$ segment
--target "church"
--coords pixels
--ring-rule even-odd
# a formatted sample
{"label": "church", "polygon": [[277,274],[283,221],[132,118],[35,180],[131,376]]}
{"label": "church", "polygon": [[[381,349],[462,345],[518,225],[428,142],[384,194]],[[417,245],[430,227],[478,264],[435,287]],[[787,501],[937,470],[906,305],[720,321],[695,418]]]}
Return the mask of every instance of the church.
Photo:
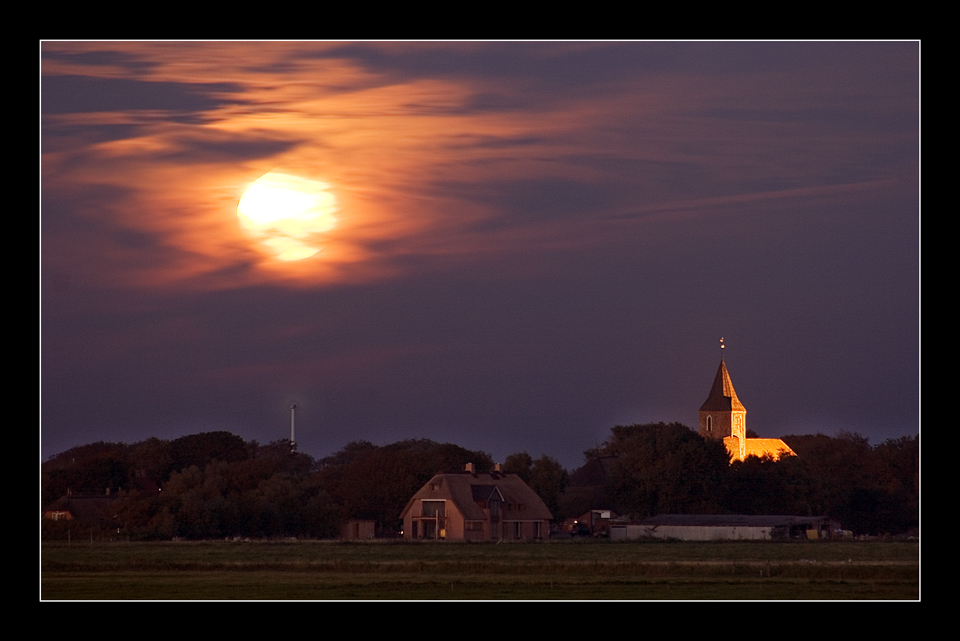
{"label": "church", "polygon": [[731,457],[731,462],[736,460],[743,461],[749,456],[769,456],[775,461],[784,456],[796,456],[792,449],[780,439],[772,438],[748,438],[746,427],[746,410],[737,396],[725,363],[721,356],[721,361],[708,397],[699,410],[699,433],[703,438],[722,439]]}

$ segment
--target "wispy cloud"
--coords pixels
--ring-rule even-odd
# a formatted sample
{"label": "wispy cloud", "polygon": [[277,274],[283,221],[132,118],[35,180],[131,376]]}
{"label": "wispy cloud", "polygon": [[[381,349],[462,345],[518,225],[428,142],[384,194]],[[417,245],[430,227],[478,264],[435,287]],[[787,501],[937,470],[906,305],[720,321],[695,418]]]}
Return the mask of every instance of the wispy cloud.
{"label": "wispy cloud", "polygon": [[[473,254],[495,244],[504,252],[503,230],[515,230],[528,249],[533,226],[560,225],[543,239],[549,244],[571,218],[586,221],[624,211],[648,213],[811,194],[850,176],[849,155],[865,153],[871,126],[858,137],[838,131],[850,123],[850,105],[837,117],[827,97],[823,105],[795,105],[796,90],[766,68],[696,73],[704,48],[559,43],[555,45],[417,44],[253,43],[45,43],[42,86],[44,198],[54,200],[85,190],[114,195],[94,213],[79,214],[152,239],[164,251],[128,270],[110,272],[110,279],[141,285],[179,282],[214,288],[260,281],[360,282],[398,272],[403,255]],[[272,169],[331,184],[341,211],[336,232],[326,236],[321,253],[303,264],[279,264],[247,239],[237,225],[236,204],[248,185]],[[99,247],[94,260],[127,262],[122,243]],[[758,96],[764,108],[729,108],[746,93]],[[847,79],[838,76],[821,90],[826,97]],[[780,136],[795,146],[771,154]],[[70,253],[60,255],[61,267],[69,270]],[[730,47],[730,56],[744,58],[743,48]],[[866,181],[889,178],[874,171]]]}

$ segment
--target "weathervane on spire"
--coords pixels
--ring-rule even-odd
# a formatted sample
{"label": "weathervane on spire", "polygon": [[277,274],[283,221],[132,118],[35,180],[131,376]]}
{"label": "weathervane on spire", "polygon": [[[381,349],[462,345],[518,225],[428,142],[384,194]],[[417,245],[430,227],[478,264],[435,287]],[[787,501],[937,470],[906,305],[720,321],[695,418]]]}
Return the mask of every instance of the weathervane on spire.
{"label": "weathervane on spire", "polygon": [[723,351],[725,346],[724,345],[724,340],[722,336],[720,339],[721,359],[722,361],[723,359]]}

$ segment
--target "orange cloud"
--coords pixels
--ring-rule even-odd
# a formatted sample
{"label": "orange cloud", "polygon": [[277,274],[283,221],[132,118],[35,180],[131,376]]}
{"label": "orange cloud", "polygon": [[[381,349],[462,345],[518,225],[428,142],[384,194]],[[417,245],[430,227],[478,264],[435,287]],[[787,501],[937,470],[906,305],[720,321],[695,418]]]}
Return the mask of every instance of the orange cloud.
{"label": "orange cloud", "polygon": [[[429,193],[430,182],[463,177],[467,167],[492,156],[488,149],[456,147],[467,136],[508,137],[526,133],[526,124],[491,115],[469,116],[458,112],[475,90],[453,81],[430,80],[388,81],[338,59],[298,59],[295,54],[303,45],[288,43],[109,43],[47,43],[44,50],[77,56],[108,48],[138,61],[133,77],[147,92],[152,84],[192,88],[215,95],[208,110],[184,118],[147,109],[61,113],[44,117],[47,128],[128,126],[134,134],[43,154],[43,180],[61,189],[112,186],[126,194],[108,210],[95,213],[115,225],[162,238],[162,244],[176,250],[166,262],[135,265],[114,273],[115,278],[144,284],[193,283],[199,287],[226,287],[230,278],[241,279],[235,284],[273,280],[313,283],[360,281],[392,273],[391,259],[399,255],[448,251],[451,234],[491,214],[478,207]],[[338,206],[336,227],[325,234],[322,251],[295,263],[278,259],[279,252],[251,238],[238,223],[237,206],[246,189],[268,171],[279,171],[301,180],[326,183]],[[43,65],[44,75],[80,74],[105,80],[132,77],[120,65],[78,65],[62,55]],[[476,166],[477,178],[491,173]],[[248,269],[229,271],[239,264]]]}
{"label": "orange cloud", "polygon": [[[42,78],[57,91],[44,93],[42,178],[45,192],[76,200],[77,194],[114,194],[95,206],[75,205],[87,220],[154,239],[151,249],[128,250],[101,237],[99,251],[70,263],[71,239],[45,232],[44,241],[58,248],[52,264],[71,273],[95,261],[118,282],[146,285],[178,284],[203,289],[271,282],[312,285],[370,281],[402,273],[410,257],[462,261],[499,252],[572,246],[620,234],[633,212],[655,213],[664,221],[693,206],[699,209],[823,191],[825,185],[884,179],[889,176],[835,177],[853,162],[839,155],[836,168],[824,162],[819,128],[804,136],[805,119],[791,120],[792,153],[774,158],[766,145],[778,150],[787,113],[773,98],[804,84],[795,77],[747,72],[736,75],[658,72],[631,74],[629,65],[605,78],[578,77],[566,91],[568,54],[594,51],[603,44],[561,43],[521,50],[533,71],[512,73],[508,55],[481,43],[364,43],[362,47],[330,43],[266,42],[126,42],[111,43],[43,42]],[[330,186],[326,191],[336,202],[335,226],[301,237],[283,231],[269,242],[240,225],[236,207],[249,186],[270,171]],[[568,216],[534,215],[496,195],[505,187],[535,184],[549,195],[552,183],[593,186],[599,197],[576,202],[578,213]],[[500,55],[496,74],[476,62],[469,72],[440,64],[426,71],[364,63],[416,52],[417,65],[480,51]],[[763,108],[778,109],[775,119],[722,107],[749,91],[764,97]],[[869,131],[846,133],[842,149],[858,149],[874,138]],[[553,86],[537,78],[540,70],[560,70]],[[284,251],[307,253],[318,250],[302,260],[281,260]],[[818,84],[816,96],[831,94]]]}

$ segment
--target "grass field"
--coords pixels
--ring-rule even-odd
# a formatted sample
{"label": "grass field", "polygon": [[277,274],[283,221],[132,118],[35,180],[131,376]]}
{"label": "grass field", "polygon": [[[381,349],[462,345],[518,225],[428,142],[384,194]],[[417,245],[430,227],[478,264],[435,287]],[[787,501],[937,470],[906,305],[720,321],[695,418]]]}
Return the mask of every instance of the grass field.
{"label": "grass field", "polygon": [[445,542],[409,543],[394,541],[348,542],[318,541],[258,542],[66,543],[41,544],[41,600],[64,600],[514,600],[792,600],[919,599],[919,544],[908,542],[617,542],[584,540],[536,543],[472,544]]}

